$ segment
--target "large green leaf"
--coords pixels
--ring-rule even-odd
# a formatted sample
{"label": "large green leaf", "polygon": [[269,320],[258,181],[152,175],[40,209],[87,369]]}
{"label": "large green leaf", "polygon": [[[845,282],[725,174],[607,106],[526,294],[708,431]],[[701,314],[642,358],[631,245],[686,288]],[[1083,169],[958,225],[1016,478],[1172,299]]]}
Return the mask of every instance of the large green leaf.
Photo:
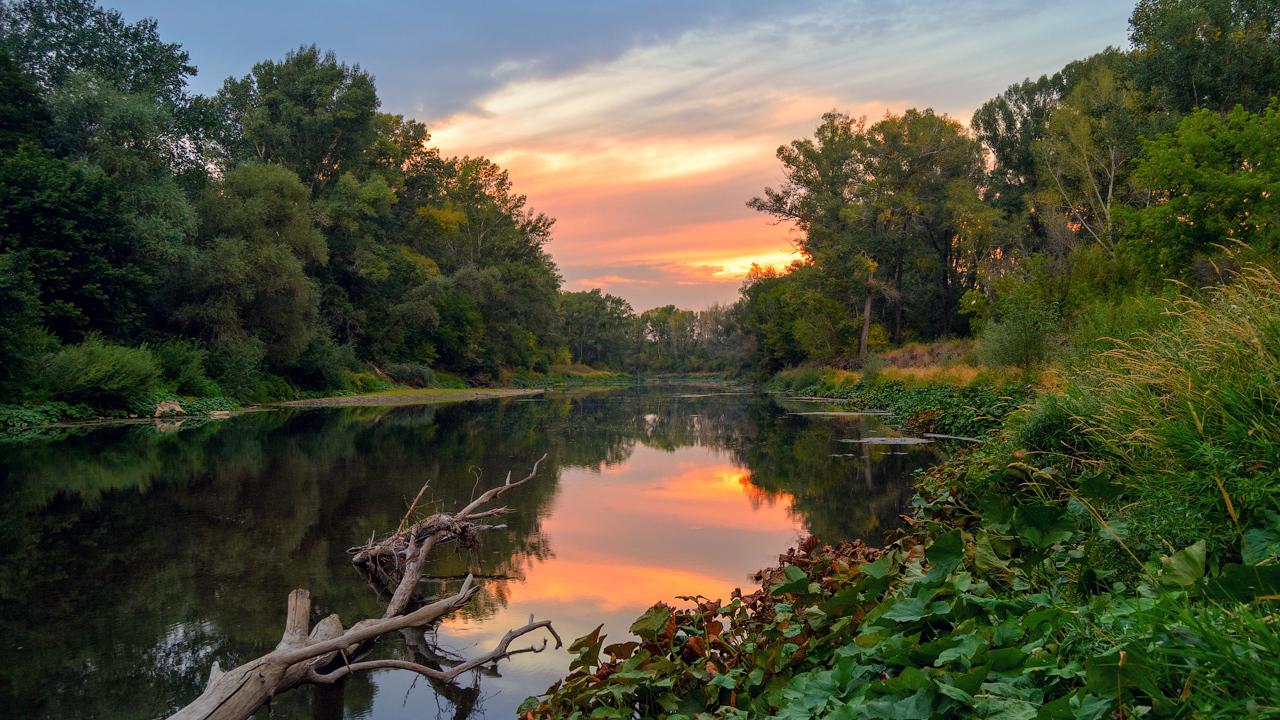
{"label": "large green leaf", "polygon": [[1162,571],[1159,578],[1161,583],[1166,586],[1188,588],[1192,586],[1205,575],[1206,543],[1203,539],[1192,545],[1167,557],[1161,557]]}

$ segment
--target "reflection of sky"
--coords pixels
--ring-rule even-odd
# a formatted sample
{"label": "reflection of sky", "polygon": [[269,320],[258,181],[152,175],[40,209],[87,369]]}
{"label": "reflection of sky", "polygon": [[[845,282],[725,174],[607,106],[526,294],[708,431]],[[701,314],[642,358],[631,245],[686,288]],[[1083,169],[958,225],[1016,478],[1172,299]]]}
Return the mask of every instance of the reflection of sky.
{"label": "reflection of sky", "polygon": [[[639,445],[626,463],[597,471],[574,469],[562,472],[555,502],[541,524],[552,555],[528,566],[524,582],[508,582],[509,603],[480,624],[453,618],[440,631],[441,645],[468,654],[494,645],[506,630],[526,624],[529,615],[552,620],[567,644],[603,622],[611,640],[622,640],[635,617],[659,599],[674,603],[677,595],[696,594],[725,598],[734,587],[751,587],[750,573],[768,565],[801,535],[802,521],[791,513],[787,495],[765,496],[723,452],[704,447],[686,447],[670,452]],[[539,655],[522,655],[500,666],[501,678],[484,677],[481,685],[488,717],[513,717],[515,707],[526,695],[539,693],[564,674],[570,661],[567,652],[546,652]],[[421,717],[421,709],[434,707],[433,693],[427,684],[420,681],[405,703],[405,693],[414,678],[409,673],[378,673],[373,716],[380,718]]]}
{"label": "reflection of sky", "polygon": [[558,220],[551,251],[571,290],[600,286],[629,300],[640,309],[670,302],[694,307],[732,298],[750,262],[786,263],[790,234],[744,207],[744,201],[781,179],[774,151],[779,144],[810,134],[823,112],[834,108],[875,119],[887,111],[928,105],[966,121],[976,106],[1014,82],[1059,69],[1069,61],[1124,42],[1131,2],[1112,0],[912,0],[799,0],[785,3],[756,0],[573,0],[417,3],[406,0],[372,3],[307,0],[173,4],[166,0],[107,0],[131,18],[157,16],[163,38],[183,43],[202,72],[194,88],[212,93],[227,75],[243,75],[259,59],[277,58],[300,44],[315,43],[376,74],[385,109],[425,121],[445,155],[486,154],[512,170],[516,188]]}

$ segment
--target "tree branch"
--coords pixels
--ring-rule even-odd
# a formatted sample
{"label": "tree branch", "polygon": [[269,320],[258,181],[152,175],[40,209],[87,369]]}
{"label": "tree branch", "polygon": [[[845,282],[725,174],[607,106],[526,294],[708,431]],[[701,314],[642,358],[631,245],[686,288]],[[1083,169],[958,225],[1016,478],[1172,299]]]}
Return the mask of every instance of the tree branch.
{"label": "tree branch", "polygon": [[375,660],[352,663],[323,674],[312,671],[308,676],[309,682],[322,683],[331,683],[355,672],[359,671],[390,668],[411,670],[429,678],[448,682],[467,672],[512,656],[523,653],[539,653],[545,650],[548,644],[545,637],[541,646],[531,646],[514,650],[509,649],[511,642],[540,628],[545,628],[555,641],[555,646],[558,650],[564,644],[548,620],[534,622],[532,617],[527,625],[507,632],[496,646],[489,652],[461,663],[447,670],[439,670],[416,663],[397,660]]}

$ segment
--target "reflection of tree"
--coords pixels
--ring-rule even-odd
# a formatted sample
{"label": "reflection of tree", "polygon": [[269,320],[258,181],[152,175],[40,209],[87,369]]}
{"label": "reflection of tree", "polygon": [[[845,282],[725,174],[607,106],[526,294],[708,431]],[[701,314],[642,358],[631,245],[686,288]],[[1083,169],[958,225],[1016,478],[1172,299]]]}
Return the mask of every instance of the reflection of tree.
{"label": "reflection of tree", "polygon": [[[489,580],[466,614],[479,622],[505,606],[509,588],[551,551],[539,521],[550,511],[560,467],[597,468],[627,461],[637,443],[661,449],[701,446],[727,450],[749,473],[754,502],[786,492],[813,532],[825,538],[872,537],[892,523],[909,492],[909,474],[925,460],[868,449],[868,459],[830,457],[863,448],[835,442],[855,431],[838,423],[783,416],[768,399],[733,396],[680,397],[647,389],[512,401],[441,406],[266,412],[162,433],[143,427],[108,428],[48,442],[6,446],[0,453],[0,545],[0,704],[34,718],[157,716],[199,693],[213,659],[229,668],[272,647],[279,638],[281,600],[295,587],[311,588],[318,613],[354,618],[381,613],[377,597],[350,566],[346,549],[397,525],[409,500],[429,480],[424,509],[456,509],[502,479],[508,468],[528,467],[545,452],[549,471],[503,500],[512,507],[506,530],[484,533],[479,549],[442,551],[432,562],[422,593],[451,593],[465,572],[513,578]],[[273,717],[325,716],[336,703],[355,716],[367,712],[377,689],[367,676],[355,676],[337,691],[286,694],[274,705]],[[448,660],[428,657],[418,643],[384,643],[378,651],[418,662]],[[454,687],[436,690],[456,713],[475,706],[475,696]]]}
{"label": "reflection of tree", "polygon": [[840,440],[860,438],[865,425],[875,422],[873,418],[810,418],[783,414],[758,402],[745,406],[751,418],[740,423],[753,434],[734,448],[735,459],[750,470],[751,482],[768,491],[790,494],[793,501],[792,510],[803,517],[810,532],[828,542],[854,538],[873,544],[880,544],[884,531],[901,525],[900,515],[912,493],[912,478],[915,471],[933,464],[938,458],[926,447],[903,448],[844,443]]}

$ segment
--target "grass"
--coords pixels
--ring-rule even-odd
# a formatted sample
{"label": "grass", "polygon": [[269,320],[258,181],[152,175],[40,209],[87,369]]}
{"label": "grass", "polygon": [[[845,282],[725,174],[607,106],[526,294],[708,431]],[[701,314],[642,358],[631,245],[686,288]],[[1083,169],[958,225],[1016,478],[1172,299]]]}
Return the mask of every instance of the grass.
{"label": "grass", "polygon": [[1255,519],[1280,508],[1280,279],[1264,268],[1247,266],[1233,283],[1169,303],[1161,325],[1116,342],[1089,367],[1080,369],[1068,385],[1064,405],[1089,449],[1137,502],[1124,513],[1145,546],[1186,544],[1203,536],[1218,548],[1230,546]]}

